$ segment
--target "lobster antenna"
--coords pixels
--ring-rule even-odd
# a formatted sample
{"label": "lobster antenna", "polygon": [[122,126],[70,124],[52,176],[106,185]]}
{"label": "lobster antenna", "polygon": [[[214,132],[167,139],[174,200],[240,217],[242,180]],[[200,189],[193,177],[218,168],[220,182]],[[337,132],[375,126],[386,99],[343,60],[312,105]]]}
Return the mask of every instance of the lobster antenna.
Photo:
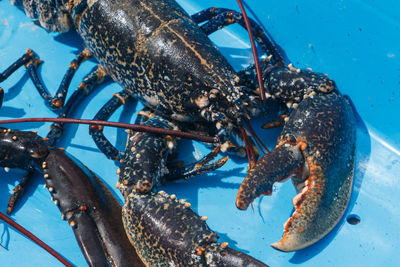
{"label": "lobster antenna", "polygon": [[253,166],[255,162],[255,158],[252,149],[249,144],[248,137],[245,130],[243,126],[240,127],[240,128],[243,139],[245,144],[246,152],[249,163],[249,168],[250,170]]}
{"label": "lobster antenna", "polygon": [[265,154],[265,153],[262,148],[263,148],[269,153],[270,151],[261,140],[257,135],[251,125],[248,120],[245,120],[246,125],[249,129],[256,142],[264,154]]}
{"label": "lobster antenna", "polygon": [[6,215],[4,213],[0,212],[0,219],[2,220],[20,232],[34,242],[40,246],[52,255],[58,260],[66,266],[69,267],[73,267],[73,265],[71,264],[64,258],[54,250],[29,231]]}
{"label": "lobster antenna", "polygon": [[0,124],[10,123],[33,122],[47,122],[70,123],[80,124],[97,125],[115,127],[128,129],[140,132],[144,132],[156,134],[170,135],[193,140],[209,143],[219,143],[219,138],[210,136],[202,135],[186,132],[161,128],[149,126],[125,123],[105,121],[99,120],[77,119],[67,118],[24,118],[21,119],[0,120]]}
{"label": "lobster antenna", "polygon": [[260,66],[258,58],[258,53],[257,53],[254,40],[247,14],[241,1],[242,0],[237,0],[243,16],[249,36],[255,65],[258,83],[260,89],[261,99],[264,103],[266,100],[265,95],[264,88],[261,76]]}

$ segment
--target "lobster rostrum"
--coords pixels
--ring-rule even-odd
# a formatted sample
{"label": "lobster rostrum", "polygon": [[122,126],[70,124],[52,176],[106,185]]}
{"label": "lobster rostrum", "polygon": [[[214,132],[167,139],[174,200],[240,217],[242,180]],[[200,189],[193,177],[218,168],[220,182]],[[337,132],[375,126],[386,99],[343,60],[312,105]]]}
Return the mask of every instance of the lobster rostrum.
{"label": "lobster rostrum", "polygon": [[[99,1],[40,1],[17,1],[17,5],[49,31],[65,31],[74,28],[81,36],[89,49],[76,60],[80,62],[92,53],[102,65],[90,77],[99,82],[105,74],[123,86],[124,90],[113,97],[96,115],[96,119],[106,119],[131,96],[142,101],[150,110],[144,110],[140,123],[168,128],[195,129],[208,127],[207,132],[216,134],[223,143],[222,148],[241,155],[244,151],[237,146],[236,136],[240,131],[240,125],[248,116],[258,114],[263,108],[255,81],[254,66],[237,74],[209,40],[206,35],[227,24],[226,21],[236,17],[217,9],[209,9],[193,17],[194,21],[173,1]],[[290,108],[286,113],[288,119],[281,121],[285,126],[276,150],[264,156],[250,172],[238,194],[237,207],[244,209],[257,195],[270,193],[272,183],[295,174],[295,182],[302,193],[296,199],[296,212],[287,224],[284,239],[291,236],[302,243],[282,250],[296,250],[311,244],[323,237],[342,216],[351,191],[351,186],[355,137],[354,130],[354,120],[351,110],[333,82],[315,73],[281,66],[282,59],[267,39],[264,43],[270,56],[264,61],[263,74],[267,98]],[[92,127],[91,133],[99,147],[109,158],[123,160],[118,172],[120,177],[118,185],[126,200],[124,211],[124,223],[133,244],[139,248],[166,242],[162,242],[137,233],[134,222],[141,212],[147,216],[154,216],[156,221],[162,221],[164,217],[136,208],[132,205],[142,197],[167,201],[167,197],[160,197],[149,192],[166,177],[186,178],[199,170],[208,170],[214,167],[202,164],[209,161],[209,157],[188,169],[171,169],[167,161],[168,152],[175,147],[173,138],[136,133],[130,135],[125,153],[118,152],[105,138],[98,127]],[[202,246],[214,239],[200,239],[196,236],[191,255],[184,260],[188,262],[198,255],[201,263],[208,261],[215,246]],[[175,262],[173,254],[161,259],[156,255],[141,253],[138,249],[142,259],[149,265],[156,259],[165,264]],[[29,55],[24,63],[33,78],[37,63],[34,55]],[[64,101],[66,95],[58,92],[48,105],[55,107]],[[310,223],[319,216],[322,221],[319,231],[314,231]],[[144,220],[140,225],[145,229],[152,224]],[[341,149],[346,143],[340,142],[346,136],[349,147]],[[58,125],[49,137],[57,136]],[[210,21],[200,27],[196,24],[206,20]],[[162,205],[157,202],[145,200],[152,205]],[[81,87],[87,90],[88,80]],[[59,116],[67,116],[63,109]],[[268,163],[272,170],[264,170]],[[339,128],[330,128],[339,123]],[[329,116],[331,110],[336,116]],[[330,120],[322,120],[326,115]],[[145,165],[149,169],[139,169]],[[340,114],[340,107],[345,107]],[[324,218],[330,223],[323,222]],[[331,205],[331,209],[324,208]]]}

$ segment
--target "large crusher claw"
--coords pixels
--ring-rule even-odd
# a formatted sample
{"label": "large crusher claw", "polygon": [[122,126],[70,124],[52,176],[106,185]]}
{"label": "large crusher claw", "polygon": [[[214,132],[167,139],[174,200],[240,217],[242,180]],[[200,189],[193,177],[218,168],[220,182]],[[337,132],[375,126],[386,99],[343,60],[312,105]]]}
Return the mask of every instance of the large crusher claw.
{"label": "large crusher claw", "polygon": [[[307,247],[321,239],[335,227],[343,216],[349,202],[352,187],[354,168],[355,138],[355,121],[352,109],[348,102],[338,91],[330,79],[321,78],[319,86],[315,91],[311,91],[300,100],[291,111],[287,119],[275,150],[263,156],[249,172],[242,184],[237,195],[236,204],[239,209],[246,209],[255,198],[263,194],[271,195],[274,182],[281,182],[291,177],[298,194],[293,198],[294,211],[292,216],[284,225],[284,234],[281,240],[271,245],[276,249],[284,251],[294,251]],[[289,68],[281,68],[270,75],[269,86],[280,92],[281,95],[290,95],[288,88],[273,87],[274,76],[285,77],[281,73],[292,75],[289,80],[312,78],[313,81],[320,77],[313,73],[307,72],[293,71]],[[328,90],[321,90],[321,86],[328,83],[333,86]]]}

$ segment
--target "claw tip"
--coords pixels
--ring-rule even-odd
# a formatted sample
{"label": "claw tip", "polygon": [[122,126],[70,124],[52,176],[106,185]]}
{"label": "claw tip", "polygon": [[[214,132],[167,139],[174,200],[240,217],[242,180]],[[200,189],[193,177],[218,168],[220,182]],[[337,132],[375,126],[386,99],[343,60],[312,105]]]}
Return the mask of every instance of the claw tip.
{"label": "claw tip", "polygon": [[289,252],[290,250],[285,249],[285,246],[282,246],[281,241],[277,241],[279,242],[272,243],[270,246],[277,250],[285,252]]}
{"label": "claw tip", "polygon": [[245,202],[238,198],[236,200],[236,207],[241,210],[245,210],[249,207],[248,206]]}

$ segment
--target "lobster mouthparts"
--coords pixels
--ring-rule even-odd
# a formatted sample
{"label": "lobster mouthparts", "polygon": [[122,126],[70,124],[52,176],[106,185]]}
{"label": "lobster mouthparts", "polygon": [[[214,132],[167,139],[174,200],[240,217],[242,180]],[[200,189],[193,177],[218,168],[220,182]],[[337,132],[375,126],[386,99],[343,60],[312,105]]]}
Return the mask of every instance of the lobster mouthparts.
{"label": "lobster mouthparts", "polygon": [[275,150],[263,156],[249,172],[242,184],[237,195],[236,204],[239,209],[246,209],[255,198],[262,194],[271,195],[273,182],[281,182],[287,178],[291,177],[298,194],[292,199],[295,211],[284,225],[284,234],[281,240],[270,246],[282,251],[293,251],[302,249],[311,245],[320,240],[336,226],[345,212],[350,198],[354,171],[355,131],[354,117],[351,108],[342,95],[336,92],[322,97],[316,96],[311,100],[303,100],[297,109],[292,112],[290,118],[286,123]]}

